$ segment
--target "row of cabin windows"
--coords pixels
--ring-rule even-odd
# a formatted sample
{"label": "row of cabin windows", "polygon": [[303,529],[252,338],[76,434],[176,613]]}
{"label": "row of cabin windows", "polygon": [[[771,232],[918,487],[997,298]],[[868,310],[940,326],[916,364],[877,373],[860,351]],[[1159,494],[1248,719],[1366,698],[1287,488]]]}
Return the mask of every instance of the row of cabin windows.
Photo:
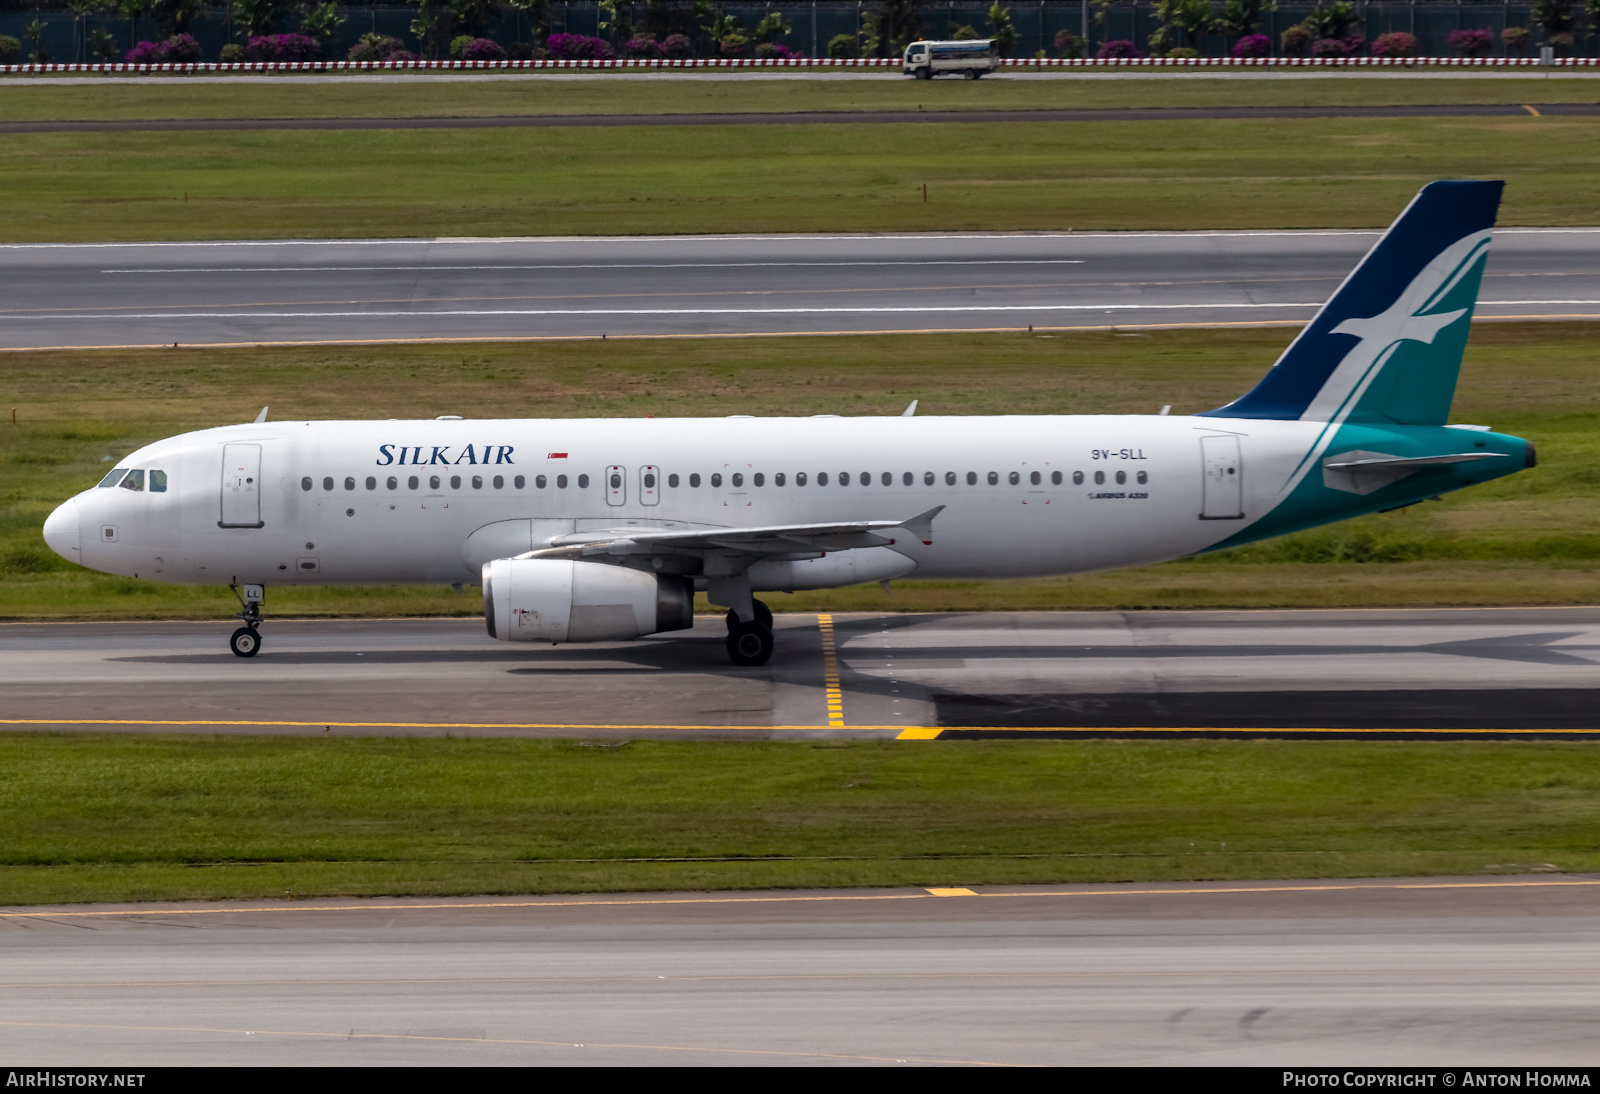
{"label": "row of cabin windows", "polygon": [[166,492],[168,483],[167,473],[163,470],[155,469],[146,470],[139,469],[116,468],[107,474],[98,485],[101,488],[119,487],[137,492]]}
{"label": "row of cabin windows", "polygon": [[[504,489],[507,484],[506,476],[494,475],[486,480],[484,476],[474,475],[467,479],[459,475],[451,475],[448,480],[450,490],[460,490],[467,481],[473,490],[483,490],[486,484],[496,490]],[[407,490],[414,491],[422,488],[422,478],[413,474],[405,480]],[[431,490],[443,489],[441,475],[427,476],[427,488]],[[512,489],[521,490],[526,488],[527,478],[519,474],[510,479]],[[388,475],[383,484],[386,489],[392,491],[400,489],[400,478]],[[321,486],[324,491],[334,491],[337,485],[334,476],[322,477]],[[352,492],[357,490],[357,479],[351,475],[343,479],[343,490]],[[379,487],[378,477],[366,476],[364,483],[366,491],[376,491]],[[304,476],[301,481],[302,491],[312,491],[317,486],[312,476]],[[553,476],[557,489],[566,489],[569,485],[569,477],[564,474]],[[545,489],[550,484],[546,475],[533,476],[536,489]],[[588,474],[581,474],[576,477],[578,489],[587,489],[590,481]]]}
{"label": "row of cabin windows", "polygon": [[[729,484],[736,489],[745,485],[745,476],[738,471],[728,475]],[[1041,471],[1027,472],[1028,485],[1039,486],[1045,482]],[[942,477],[946,486],[956,486],[961,477],[955,471],[946,471]],[[851,472],[839,472],[835,480],[839,486],[850,486],[853,480]],[[878,479],[882,486],[894,486],[896,476],[891,472],[882,472]],[[873,485],[874,478],[871,472],[861,472],[855,480],[862,486]],[[1022,472],[1012,471],[1006,474],[1006,482],[1012,485],[1022,485]],[[933,486],[939,481],[936,473],[929,471],[922,474],[922,485]],[[917,475],[908,471],[901,474],[900,482],[905,486],[915,486]],[[757,471],[749,477],[754,487],[764,487],[767,476]],[[977,471],[965,472],[965,483],[970,486],[978,485],[980,480]],[[800,472],[794,475],[794,486],[801,487],[808,485],[808,473]],[[830,473],[820,472],[815,475],[816,486],[827,486],[830,482]],[[1000,485],[1000,472],[990,471],[984,477],[988,485]],[[709,475],[709,486],[716,488],[723,486],[723,477],[719,472]],[[1048,480],[1053,485],[1062,485],[1064,476],[1062,471],[1051,471]],[[773,484],[778,487],[787,486],[787,476],[782,472],[772,475]],[[1075,486],[1085,483],[1085,472],[1075,470],[1070,479]],[[688,487],[697,488],[701,485],[701,475],[695,473],[688,476]],[[680,487],[680,477],[671,473],[667,478],[667,486],[674,488]],[[1094,484],[1105,484],[1106,471],[1094,471],[1093,478]],[[1115,482],[1122,485],[1127,482],[1128,472],[1116,471]],[[1136,475],[1137,484],[1148,483],[1148,473],[1140,470]]]}
{"label": "row of cabin windows", "polygon": [[[472,490],[485,488],[486,477],[451,475],[448,488],[459,491],[468,480]],[[164,472],[153,471],[151,490],[165,490]],[[729,484],[736,489],[745,485],[745,475],[739,471],[728,475]],[[494,475],[486,481],[495,490],[505,489],[506,481],[503,475]],[[851,486],[853,473],[840,471],[835,478],[839,486]],[[421,488],[421,477],[413,475],[406,478],[406,490],[415,491]],[[1028,472],[1028,485],[1038,486],[1044,484],[1041,471]],[[428,489],[442,490],[442,476],[432,475],[427,478]],[[957,472],[947,470],[943,477],[946,485],[955,486],[960,481]],[[700,488],[703,479],[698,472],[687,475],[689,488]],[[1010,471],[1005,480],[1011,485],[1022,485],[1022,472]],[[793,475],[795,487],[805,487],[810,480],[804,471]],[[752,486],[763,487],[766,483],[765,473],[757,472],[750,476]],[[380,485],[377,477],[366,476],[364,484],[366,491],[376,491]],[[526,476],[516,475],[511,480],[512,489],[519,490],[526,488]],[[337,483],[333,476],[325,476],[321,484],[324,491],[335,491]],[[557,489],[566,489],[569,485],[568,475],[559,474],[553,477]],[[354,492],[357,488],[357,478],[348,476],[343,479],[343,490]],[[546,489],[550,483],[546,475],[534,475],[535,489]],[[715,489],[723,486],[723,474],[711,473],[708,484]],[[390,491],[399,490],[400,479],[389,475],[383,485]],[[826,486],[831,482],[829,472],[815,474],[815,485]],[[938,482],[935,472],[928,471],[922,475],[923,485],[932,486]],[[1098,470],[1093,473],[1093,483],[1101,486],[1107,482],[1107,472]],[[895,479],[892,472],[882,472],[879,480],[883,486],[893,486]],[[316,485],[312,476],[304,476],[301,481],[302,491],[312,491]],[[985,476],[988,485],[1000,485],[1000,472],[990,471]],[[786,473],[773,474],[773,486],[784,487],[788,481]],[[588,489],[590,476],[581,474],[575,477],[578,489]],[[970,486],[979,484],[978,472],[965,472],[965,483]],[[1086,477],[1083,471],[1075,471],[1070,478],[1074,485],[1083,485]],[[1120,470],[1114,473],[1114,482],[1120,486],[1128,481],[1128,473]],[[908,471],[901,476],[902,485],[915,486],[916,476]],[[871,472],[860,472],[859,483],[863,486],[872,485],[873,479]],[[667,485],[672,488],[680,487],[680,476],[674,473],[667,476]],[[1050,472],[1051,485],[1063,484],[1063,472]],[[1148,483],[1148,472],[1138,471],[1134,480],[1141,485]],[[613,489],[622,487],[621,475],[612,474]],[[655,476],[647,473],[645,487],[655,488]],[[130,489],[143,489],[143,473],[135,471],[140,483]],[[114,484],[109,476],[102,486]],[[160,486],[155,485],[154,476],[160,476]]]}

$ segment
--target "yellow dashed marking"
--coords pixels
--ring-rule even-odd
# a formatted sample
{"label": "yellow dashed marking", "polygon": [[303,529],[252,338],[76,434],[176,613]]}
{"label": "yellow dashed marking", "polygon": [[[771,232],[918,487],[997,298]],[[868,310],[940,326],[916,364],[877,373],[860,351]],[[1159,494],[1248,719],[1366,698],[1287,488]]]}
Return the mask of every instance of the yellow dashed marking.
{"label": "yellow dashed marking", "polygon": [[930,895],[938,897],[975,896],[978,894],[969,888],[927,888],[926,890]]}
{"label": "yellow dashed marking", "polygon": [[908,727],[900,732],[897,736],[897,740],[931,740],[939,737],[942,729],[935,727]]}
{"label": "yellow dashed marking", "polygon": [[824,681],[828,721],[829,727],[841,727],[845,725],[842,707],[842,698],[832,616],[826,613],[818,615],[818,625],[821,633],[824,661]]}

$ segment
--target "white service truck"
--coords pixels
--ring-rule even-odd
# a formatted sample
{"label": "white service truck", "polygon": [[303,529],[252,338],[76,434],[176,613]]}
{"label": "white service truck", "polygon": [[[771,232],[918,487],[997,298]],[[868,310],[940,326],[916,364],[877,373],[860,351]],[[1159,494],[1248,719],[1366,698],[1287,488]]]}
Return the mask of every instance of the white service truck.
{"label": "white service truck", "polygon": [[947,41],[916,41],[906,47],[903,57],[903,73],[921,79],[930,79],[938,73],[960,73],[968,79],[976,79],[999,68],[999,56],[992,39]]}

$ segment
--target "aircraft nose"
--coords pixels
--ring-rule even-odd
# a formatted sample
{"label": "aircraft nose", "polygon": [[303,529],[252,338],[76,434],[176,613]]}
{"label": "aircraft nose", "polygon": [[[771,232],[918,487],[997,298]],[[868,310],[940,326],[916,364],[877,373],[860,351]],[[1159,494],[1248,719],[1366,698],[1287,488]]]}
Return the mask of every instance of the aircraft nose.
{"label": "aircraft nose", "polygon": [[43,529],[43,536],[48,546],[60,556],[72,562],[81,564],[80,543],[80,516],[76,501],[69,500],[55,509],[45,522]]}

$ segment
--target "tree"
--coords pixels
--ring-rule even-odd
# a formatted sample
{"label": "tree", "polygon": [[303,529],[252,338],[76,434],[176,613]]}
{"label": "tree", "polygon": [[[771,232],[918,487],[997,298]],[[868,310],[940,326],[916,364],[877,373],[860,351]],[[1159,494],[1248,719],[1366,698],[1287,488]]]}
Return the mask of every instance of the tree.
{"label": "tree", "polygon": [[323,48],[324,56],[328,44],[339,27],[346,21],[346,17],[340,13],[335,0],[326,0],[326,2],[305,8],[299,32],[317,41]]}
{"label": "tree", "polygon": [[1232,38],[1240,38],[1256,33],[1262,22],[1264,14],[1276,10],[1275,0],[1228,0],[1216,17],[1215,29]]}
{"label": "tree", "polygon": [[1356,14],[1352,3],[1340,2],[1317,6],[1301,21],[1314,40],[1333,39],[1343,41],[1362,25],[1362,21]]}
{"label": "tree", "polygon": [[869,56],[885,56],[903,51],[905,45],[916,38],[922,27],[921,10],[929,0],[880,0],[875,9],[863,18],[864,53]]}
{"label": "tree", "polygon": [[1202,37],[1211,30],[1217,21],[1217,15],[1208,0],[1157,0],[1156,15],[1162,26],[1150,36],[1149,43],[1157,53],[1164,53],[1176,46],[1173,40],[1174,32],[1181,34],[1188,48],[1197,50]]}
{"label": "tree", "polygon": [[988,10],[988,20],[991,30],[991,37],[997,50],[1002,57],[1008,57],[1014,52],[1019,35],[1009,10],[1005,8],[996,0]]}
{"label": "tree", "polygon": [[1543,44],[1550,45],[1563,52],[1573,44],[1578,16],[1574,0],[1536,0],[1530,11],[1530,21],[1540,31]]}
{"label": "tree", "polygon": [[45,63],[49,61],[49,55],[43,44],[43,39],[47,29],[47,24],[37,17],[23,27],[23,39],[31,45],[28,55],[30,61],[36,63]]}
{"label": "tree", "polygon": [[784,18],[781,13],[774,11],[764,16],[756,25],[750,37],[757,42],[769,42],[777,38],[787,37],[793,30],[792,22]]}
{"label": "tree", "polygon": [[192,23],[206,18],[205,0],[155,0],[150,9],[150,14],[157,24],[159,37],[164,40],[189,31]]}
{"label": "tree", "polygon": [[294,8],[293,0],[234,0],[231,10],[231,15],[235,28],[235,36],[247,39],[272,34],[280,31]]}

